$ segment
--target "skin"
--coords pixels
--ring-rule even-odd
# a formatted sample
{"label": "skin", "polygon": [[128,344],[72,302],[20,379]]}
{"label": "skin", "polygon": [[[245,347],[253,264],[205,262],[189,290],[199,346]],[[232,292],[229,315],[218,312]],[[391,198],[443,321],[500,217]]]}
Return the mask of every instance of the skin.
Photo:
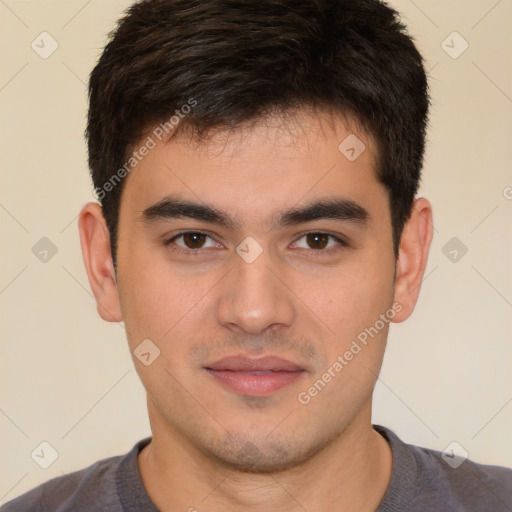
{"label": "skin", "polygon": [[[79,224],[85,264],[100,316],[107,321],[124,321],[132,354],[143,339],[151,339],[161,353],[148,367],[134,357],[134,363],[147,393],[153,441],[139,454],[138,463],[144,485],[153,502],[161,511],[296,511],[345,510],[374,511],[383,498],[391,477],[392,457],[388,444],[371,426],[372,393],[383,358],[389,322],[306,404],[299,403],[298,395],[312,386],[350,347],[353,340],[395,304],[399,310],[390,321],[399,323],[411,315],[417,300],[432,238],[432,214],[430,202],[418,197],[402,235],[398,260],[394,259],[388,193],[375,174],[375,153],[371,138],[341,117],[300,112],[291,117],[275,115],[235,130],[217,132],[200,143],[183,133],[152,149],[127,178],[121,199],[116,276],[113,268],[107,228],[99,204],[89,202],[81,211]],[[250,397],[223,387],[203,367],[225,356],[242,353],[254,357],[275,355],[299,364],[305,371],[293,383],[265,397]],[[292,226],[276,227],[280,212],[318,200],[335,197],[353,200],[370,214],[367,224],[343,220],[319,219]],[[230,228],[190,218],[143,221],[142,212],[170,194],[225,211],[237,224]],[[199,254],[177,253],[172,248],[200,247],[181,237],[166,246],[165,242],[185,230],[207,233]],[[366,150],[354,161],[349,161],[337,147],[352,132],[366,144]],[[250,235],[264,251],[250,264],[235,253],[238,245]],[[304,234],[310,232],[328,232],[347,241],[344,247],[332,238],[323,250]]]}

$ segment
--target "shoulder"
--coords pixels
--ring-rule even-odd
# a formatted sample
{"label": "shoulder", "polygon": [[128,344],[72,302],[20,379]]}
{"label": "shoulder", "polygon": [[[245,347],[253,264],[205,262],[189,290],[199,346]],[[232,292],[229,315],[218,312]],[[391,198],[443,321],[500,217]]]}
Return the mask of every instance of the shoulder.
{"label": "shoulder", "polygon": [[[389,441],[393,454],[393,474],[386,498],[380,511],[395,510],[407,510],[413,512],[424,510],[449,510],[455,512],[486,511],[503,512],[512,510],[512,469],[496,466],[480,464],[469,459],[458,455],[451,451],[442,452],[404,443],[391,431],[382,427],[375,428]],[[400,502],[400,507],[395,506]]]}
{"label": "shoulder", "polygon": [[54,478],[10,501],[0,508],[0,512],[73,512],[97,510],[108,511],[122,510],[116,487],[116,478],[119,465],[122,460],[135,457],[141,441],[126,455],[111,457],[98,461],[83,469]]}
{"label": "shoulder", "polygon": [[457,504],[472,507],[466,510],[491,510],[495,511],[504,510],[512,510],[512,469],[498,466],[480,464],[467,458],[456,455],[452,452],[443,452],[419,447],[411,446],[419,465],[426,488],[436,492]]}
{"label": "shoulder", "polygon": [[[115,470],[121,457],[112,457],[97,462],[84,469],[51,479],[9,502],[1,508],[1,512],[44,512],[48,511],[61,512],[72,510],[87,510],[87,502],[94,500],[94,503],[89,503],[90,510],[94,510],[96,504],[98,500],[105,502],[111,494],[110,490],[115,489]],[[101,506],[99,510],[104,510]]]}

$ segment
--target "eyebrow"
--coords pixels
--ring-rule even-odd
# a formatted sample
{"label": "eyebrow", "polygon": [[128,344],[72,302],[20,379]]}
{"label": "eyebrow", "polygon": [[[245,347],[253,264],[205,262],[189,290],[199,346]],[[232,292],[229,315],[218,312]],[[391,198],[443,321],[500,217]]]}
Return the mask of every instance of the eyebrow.
{"label": "eyebrow", "polygon": [[[369,223],[371,217],[368,211],[359,204],[351,200],[340,198],[325,198],[300,207],[293,207],[280,215],[273,229],[287,226],[291,226],[316,220],[325,219],[339,220],[357,224],[363,226]],[[166,197],[155,204],[143,210],[139,218],[144,222],[148,223],[179,218],[189,218],[219,225],[232,230],[240,225],[232,219],[228,213],[206,204],[198,203],[173,197]]]}

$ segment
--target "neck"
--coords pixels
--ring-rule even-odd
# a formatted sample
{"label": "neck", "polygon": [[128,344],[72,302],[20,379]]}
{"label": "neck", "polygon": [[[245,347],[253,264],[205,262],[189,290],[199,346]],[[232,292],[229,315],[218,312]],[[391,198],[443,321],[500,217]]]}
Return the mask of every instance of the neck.
{"label": "neck", "polygon": [[392,458],[389,446],[385,439],[372,428],[370,418],[371,403],[367,408],[338,436],[307,461],[288,469],[273,473],[248,473],[227,467],[199,450],[177,432],[164,427],[161,422],[155,420],[155,413],[149,405],[153,437],[152,441],[139,453],[138,464],[144,486],[154,504],[163,512],[200,510],[206,508],[212,512],[227,512],[271,510],[281,511],[327,510],[374,511],[383,499],[391,477]]}

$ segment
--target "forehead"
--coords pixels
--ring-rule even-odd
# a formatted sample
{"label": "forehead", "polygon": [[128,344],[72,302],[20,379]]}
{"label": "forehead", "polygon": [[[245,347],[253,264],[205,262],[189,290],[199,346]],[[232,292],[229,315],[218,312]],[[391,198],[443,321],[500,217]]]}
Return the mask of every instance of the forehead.
{"label": "forehead", "polygon": [[280,112],[276,111],[255,119],[244,122],[233,128],[225,126],[213,128],[198,137],[186,124],[175,138],[169,137],[170,141],[174,140],[191,151],[204,157],[224,159],[233,158],[242,151],[249,150],[257,145],[262,152],[267,149],[273,151],[276,158],[280,155],[304,158],[312,157],[328,148],[339,150],[339,145],[348,134],[355,136],[362,142],[364,139],[366,156],[370,160],[376,157],[373,139],[353,116],[336,114],[332,112],[305,108]]}
{"label": "forehead", "polygon": [[298,112],[288,116],[274,115],[231,129],[224,128],[213,131],[201,140],[183,130],[167,141],[155,140],[155,145],[127,176],[120,207],[140,212],[168,196],[177,194],[182,198],[204,203],[229,211],[241,222],[265,215],[274,215],[282,209],[337,193],[341,197],[357,202],[378,206],[387,202],[387,192],[377,179],[375,143],[351,118],[316,113]]}

